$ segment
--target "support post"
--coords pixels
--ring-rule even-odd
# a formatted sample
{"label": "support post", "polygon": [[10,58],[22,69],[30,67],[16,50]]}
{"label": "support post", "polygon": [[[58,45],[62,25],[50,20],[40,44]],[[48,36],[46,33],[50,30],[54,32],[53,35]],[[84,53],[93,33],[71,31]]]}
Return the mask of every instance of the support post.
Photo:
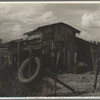
{"label": "support post", "polygon": [[95,67],[94,62],[93,50],[91,46],[91,54],[93,66],[93,70],[95,71]]}
{"label": "support post", "polygon": [[19,67],[19,42],[17,42],[18,44],[18,69]]}
{"label": "support post", "polygon": [[[57,82],[65,87],[70,90],[74,93],[77,94],[77,91],[76,91],[72,88],[60,80],[58,79],[56,79],[56,83]],[[46,71],[50,78],[53,78],[51,79],[55,80],[55,78],[53,74],[47,71]]]}
{"label": "support post", "polygon": [[97,68],[96,69],[94,82],[93,87],[94,87],[93,92],[97,91],[96,90],[97,84],[97,80],[99,72],[100,63],[100,59],[98,59],[97,62]]}
{"label": "support post", "polygon": [[57,79],[57,69],[59,57],[59,52],[57,52],[57,56],[56,65],[56,70],[55,79],[54,92],[55,92],[54,94],[56,97],[56,91]]}
{"label": "support post", "polygon": [[29,60],[30,58],[29,63],[29,78],[31,75],[31,69],[32,57],[32,47],[30,45],[29,50]]}

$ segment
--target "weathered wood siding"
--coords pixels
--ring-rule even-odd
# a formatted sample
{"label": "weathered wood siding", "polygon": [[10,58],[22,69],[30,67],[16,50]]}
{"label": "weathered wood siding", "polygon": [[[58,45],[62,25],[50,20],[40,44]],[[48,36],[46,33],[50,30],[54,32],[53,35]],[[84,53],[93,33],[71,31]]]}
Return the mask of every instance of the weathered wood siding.
{"label": "weathered wood siding", "polygon": [[[55,44],[53,45],[56,46],[57,49],[57,46],[59,43],[62,48],[63,49],[64,47],[64,52],[63,57],[64,55],[63,60],[65,60],[61,62],[65,63],[66,68],[68,72],[72,72],[74,68],[74,60],[75,44],[75,35],[78,31],[79,34],[79,31],[68,25],[63,23],[56,23],[58,24],[54,24],[41,27],[37,28],[36,31],[41,32],[43,33],[43,37],[42,35],[44,41],[46,42],[50,42],[50,41]],[[47,56],[53,55],[52,53]],[[49,46],[48,48],[50,48]]]}
{"label": "weathered wood siding", "polygon": [[92,59],[91,48],[93,45],[93,44],[89,42],[79,38],[76,38],[76,42],[77,52],[77,69],[78,69],[80,73],[89,71],[93,70],[93,64]]}
{"label": "weathered wood siding", "polygon": [[39,29],[39,31],[42,31],[43,33],[43,37],[45,41],[51,41],[51,40],[55,41],[55,43],[62,41],[63,43],[64,46],[65,44],[65,51],[66,49],[65,54],[65,58],[66,68],[68,72],[72,72],[74,68],[74,55],[75,41],[75,34],[71,29],[66,27],[63,25],[58,25],[54,26],[47,26]]}

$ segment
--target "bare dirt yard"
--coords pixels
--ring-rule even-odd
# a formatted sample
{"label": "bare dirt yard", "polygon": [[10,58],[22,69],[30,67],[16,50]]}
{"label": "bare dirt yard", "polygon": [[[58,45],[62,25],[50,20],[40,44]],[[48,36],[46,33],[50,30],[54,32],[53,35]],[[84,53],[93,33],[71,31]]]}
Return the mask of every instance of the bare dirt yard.
{"label": "bare dirt yard", "polygon": [[[54,85],[55,81],[50,78],[46,77],[44,77],[43,81],[38,84],[37,86],[33,86],[32,84],[30,85],[26,85],[19,82],[17,75],[17,70],[12,66],[10,62],[9,63],[8,65],[4,67],[0,66],[0,97],[15,97],[32,96],[54,96]],[[88,72],[84,74],[75,74],[69,73],[61,75],[58,76],[59,79],[63,81],[63,82],[67,84],[77,91],[77,94],[71,93],[73,92],[69,90],[63,86],[61,84],[57,83],[57,89],[56,93],[57,92],[56,96],[99,96],[100,94],[100,75],[99,75],[97,84],[97,88],[95,93],[93,93],[93,88],[94,76],[93,72]]]}
{"label": "bare dirt yard", "polygon": [[[78,92],[76,93],[78,94],[73,94],[72,91],[69,90],[63,86],[61,84],[57,83],[57,96],[99,96],[100,94],[100,83],[99,85],[100,79],[100,74],[98,78],[97,88],[95,93],[93,93],[93,88],[94,76],[93,72],[87,72],[89,73],[81,74],[70,74],[72,73],[65,74],[58,76],[58,78],[71,87]],[[45,90],[48,96],[49,95],[54,93],[53,89],[52,91],[48,89],[49,90],[45,89]],[[54,81],[49,79],[48,77],[46,80],[45,78],[46,82],[48,79],[49,83],[54,84]]]}

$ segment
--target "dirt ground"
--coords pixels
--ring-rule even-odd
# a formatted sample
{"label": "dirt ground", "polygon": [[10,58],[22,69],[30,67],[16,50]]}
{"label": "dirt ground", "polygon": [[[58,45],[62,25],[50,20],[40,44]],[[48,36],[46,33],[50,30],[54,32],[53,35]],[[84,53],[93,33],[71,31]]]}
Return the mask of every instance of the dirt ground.
{"label": "dirt ground", "polygon": [[[99,95],[100,91],[100,84],[99,86],[100,78],[100,74],[98,80],[97,89],[95,93],[93,93],[93,89],[94,75],[93,73],[88,73],[90,72],[83,74],[74,74],[68,73],[70,74],[65,74],[58,76],[58,78],[71,87],[78,92],[76,93],[78,94],[73,94],[72,91],[71,91],[63,86],[61,84],[57,83],[58,88],[57,89],[57,96],[99,96],[100,94]],[[46,90],[47,92],[46,91],[47,95],[53,94],[54,92],[53,90],[52,93],[49,89],[48,92],[46,88],[45,92]],[[46,82],[48,79],[49,83],[54,84],[54,81],[49,79],[48,77],[46,80],[45,78]]]}
{"label": "dirt ground", "polygon": [[[54,93],[54,86],[55,82],[51,78],[45,77],[42,82],[41,81],[38,85],[34,86],[32,84],[30,85],[26,85],[19,82],[17,75],[17,71],[12,65],[10,61],[8,65],[4,67],[0,66],[0,97],[21,97],[32,96],[30,97],[39,96],[55,96]],[[63,81],[63,82],[67,84],[77,91],[77,94],[71,93],[73,92],[69,90],[63,86],[61,84],[57,83],[57,89],[56,94],[57,92],[56,96],[99,96],[100,94],[100,75],[99,75],[97,84],[97,88],[95,93],[93,93],[93,88],[94,76],[93,72],[88,72],[84,74],[75,74],[69,73],[61,75],[58,75],[58,78]]]}

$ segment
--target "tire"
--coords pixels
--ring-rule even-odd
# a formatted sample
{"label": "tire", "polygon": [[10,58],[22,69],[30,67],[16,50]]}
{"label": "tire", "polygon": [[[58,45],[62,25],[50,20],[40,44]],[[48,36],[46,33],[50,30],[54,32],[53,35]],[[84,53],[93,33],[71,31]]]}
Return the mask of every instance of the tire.
{"label": "tire", "polygon": [[[26,84],[30,83],[36,80],[40,72],[41,67],[41,63],[39,57],[35,57],[34,59],[34,63],[35,62],[37,66],[35,67],[37,67],[34,73],[31,77],[27,78],[25,78],[23,74],[24,74],[24,70],[26,66],[27,68],[27,65],[30,61],[30,59],[28,58],[24,61],[18,71],[18,78],[21,83]],[[34,67],[33,65],[32,67]],[[26,69],[26,71],[27,71],[27,70]]]}

